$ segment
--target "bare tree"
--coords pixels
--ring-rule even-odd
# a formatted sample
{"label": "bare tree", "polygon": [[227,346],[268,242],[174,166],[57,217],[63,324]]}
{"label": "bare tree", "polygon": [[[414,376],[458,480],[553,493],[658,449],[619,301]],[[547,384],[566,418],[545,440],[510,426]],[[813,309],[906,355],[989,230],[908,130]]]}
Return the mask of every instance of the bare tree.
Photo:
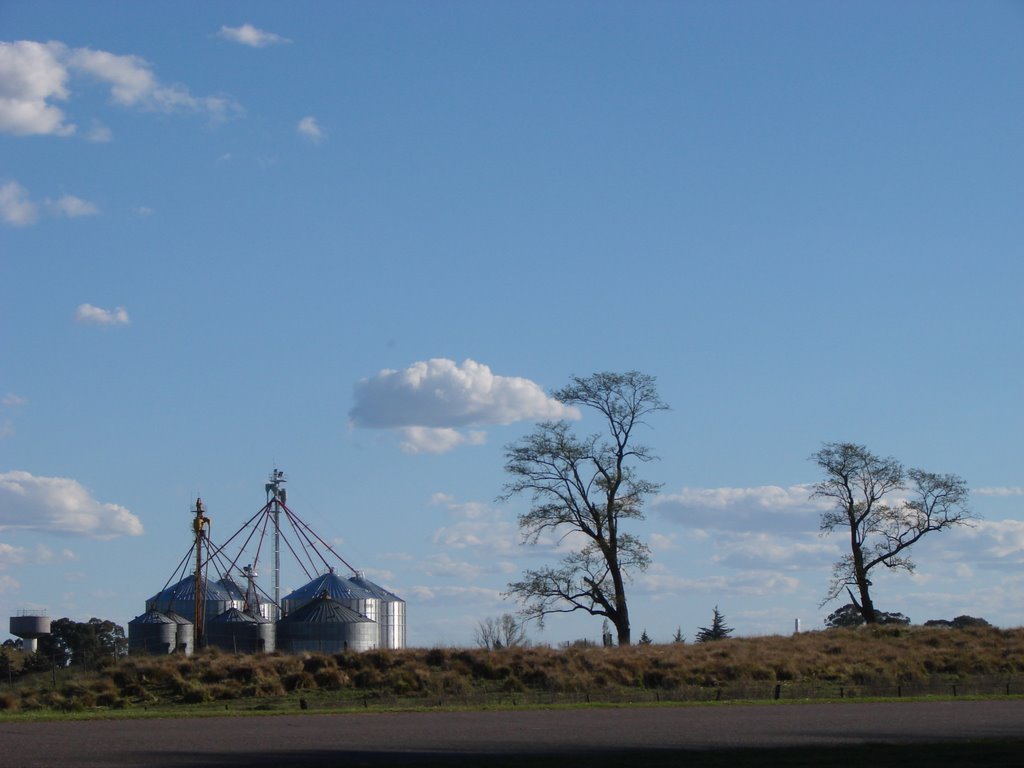
{"label": "bare tree", "polygon": [[479,622],[473,638],[479,647],[489,650],[494,650],[502,648],[521,647],[528,645],[525,629],[512,614],[506,613],[499,617],[490,617]]}
{"label": "bare tree", "polygon": [[533,507],[518,518],[524,543],[535,545],[542,534],[555,533],[564,541],[581,541],[580,546],[565,556],[559,565],[526,571],[522,580],[509,584],[509,593],[523,603],[523,615],[542,624],[547,615],[581,610],[609,619],[616,628],[619,646],[630,645],[630,625],[625,586],[630,571],[644,569],[649,563],[649,549],[641,540],[619,528],[623,520],[642,519],[643,498],[656,492],[661,485],[638,478],[633,465],[655,459],[647,447],[633,443],[634,431],[649,414],[668,409],[657,394],[654,377],[632,371],[625,373],[598,373],[586,378],[574,377],[568,386],[552,394],[565,405],[582,406],[596,412],[604,422],[604,432],[578,438],[564,421],[540,423],[533,433],[506,448],[506,471],[514,478],[505,487],[504,500],[522,493],[530,496]]}
{"label": "bare tree", "polygon": [[849,533],[850,552],[835,564],[828,594],[822,605],[836,598],[845,590],[868,624],[879,623],[879,614],[870,595],[871,571],[880,565],[893,569],[913,571],[915,566],[909,555],[908,549],[928,533],[967,523],[975,516],[967,509],[968,489],[963,479],[953,474],[937,474],[918,469],[907,469],[893,457],[880,458],[863,446],[850,443],[827,443],[810,458],[824,470],[825,479],[815,485],[812,497],[832,499],[836,506],[822,514],[821,527],[823,533],[845,528]]}

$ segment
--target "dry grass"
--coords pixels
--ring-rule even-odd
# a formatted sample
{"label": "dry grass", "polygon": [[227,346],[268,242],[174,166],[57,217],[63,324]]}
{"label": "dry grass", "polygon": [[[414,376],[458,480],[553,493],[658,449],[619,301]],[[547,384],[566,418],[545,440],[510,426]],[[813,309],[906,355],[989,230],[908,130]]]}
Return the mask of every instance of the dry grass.
{"label": "dry grass", "polygon": [[55,686],[50,673],[27,679],[0,695],[0,712],[51,709],[69,711],[237,701],[275,701],[288,696],[333,696],[335,701],[399,696],[427,703],[460,699],[470,702],[474,696],[563,696],[573,700],[620,701],[627,692],[642,692],[670,698],[716,698],[725,690],[735,697],[756,689],[767,690],[783,686],[799,692],[817,687],[834,691],[862,689],[863,693],[927,686],[938,681],[945,685],[982,677],[1020,683],[1016,692],[1024,692],[1024,629],[969,628],[956,629],[891,627],[840,629],[789,636],[729,639],[702,644],[645,645],[622,648],[514,648],[499,650],[433,648],[359,653],[237,655],[211,649],[190,657],[129,657],[101,672],[61,671]]}

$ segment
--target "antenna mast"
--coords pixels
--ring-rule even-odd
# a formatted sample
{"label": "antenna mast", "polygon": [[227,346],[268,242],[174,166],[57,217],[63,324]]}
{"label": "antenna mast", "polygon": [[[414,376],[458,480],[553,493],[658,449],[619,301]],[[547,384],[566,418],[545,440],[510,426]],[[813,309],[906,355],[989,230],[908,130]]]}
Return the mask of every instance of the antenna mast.
{"label": "antenna mast", "polygon": [[286,481],[285,474],[275,467],[265,487],[268,502],[271,506],[274,533],[273,548],[274,563],[273,570],[274,598],[274,621],[280,619],[280,520],[281,506],[286,503],[286,490],[281,486]]}

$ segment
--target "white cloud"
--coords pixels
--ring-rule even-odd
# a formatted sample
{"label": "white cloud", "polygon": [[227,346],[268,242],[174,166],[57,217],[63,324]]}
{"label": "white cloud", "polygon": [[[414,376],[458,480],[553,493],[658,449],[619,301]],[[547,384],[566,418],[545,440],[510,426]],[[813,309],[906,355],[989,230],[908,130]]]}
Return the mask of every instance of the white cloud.
{"label": "white cloud", "polygon": [[1024,495],[1024,487],[1018,486],[1006,486],[1002,487],[984,487],[973,490],[973,493],[983,496],[1004,497],[1020,496]]}
{"label": "white cloud", "polygon": [[5,222],[14,226],[26,226],[34,223],[38,218],[38,206],[29,199],[27,190],[15,181],[10,181],[0,186],[0,216]]}
{"label": "white cloud", "polygon": [[814,534],[780,536],[762,532],[719,532],[715,539],[716,554],[710,559],[715,563],[738,569],[786,568],[790,569],[809,568],[817,570],[826,569],[843,555],[834,539],[824,539]]}
{"label": "white cloud", "polygon": [[519,551],[519,535],[517,526],[508,521],[494,508],[478,502],[460,503],[447,494],[433,494],[432,504],[445,507],[454,521],[451,525],[440,527],[434,532],[432,542],[438,546],[471,552],[490,561],[500,555],[511,555]]}
{"label": "white cloud", "polygon": [[81,324],[106,326],[125,325],[130,324],[130,319],[124,307],[118,307],[113,310],[108,310],[88,304],[82,304],[77,309],[75,315],[75,321]]}
{"label": "white cloud", "polygon": [[92,126],[86,136],[87,140],[96,143],[106,143],[112,141],[113,134],[110,128],[94,120]]}
{"label": "white cloud", "polygon": [[146,217],[150,216],[154,213],[154,209],[144,206],[139,206],[134,209],[135,215],[141,217]]}
{"label": "white cloud", "polygon": [[270,45],[291,43],[291,40],[274,33],[263,31],[250,24],[246,23],[238,27],[222,26],[217,35],[222,38],[237,43],[256,48],[262,48]]}
{"label": "white cloud", "polygon": [[315,118],[310,115],[301,119],[298,123],[296,129],[298,133],[306,138],[314,144],[319,144],[326,136],[324,131]]}
{"label": "white cloud", "polygon": [[99,539],[108,539],[124,535],[139,535],[144,531],[141,521],[124,506],[96,501],[85,488],[72,478],[38,477],[24,471],[12,471],[0,474],[0,530],[36,530],[50,533],[82,536]]}
{"label": "white cloud", "polygon": [[663,597],[668,594],[690,595],[701,594],[720,596],[774,596],[794,593],[800,584],[799,579],[769,571],[746,571],[733,575],[723,576],[719,575],[696,578],[681,577],[654,563],[649,570],[635,577],[634,581],[637,591]]}
{"label": "white cloud", "polygon": [[373,377],[361,380],[354,388],[355,404],[348,414],[354,427],[405,429],[404,449],[414,452],[443,452],[464,443],[479,444],[486,438],[482,432],[458,436],[457,428],[495,424],[502,425],[525,419],[580,418],[579,410],[564,405],[544,393],[540,386],[528,379],[495,375],[488,366],[468,359],[460,364],[446,358],[414,363],[403,371],[383,370]]}
{"label": "white cloud", "polygon": [[66,195],[54,201],[47,201],[47,206],[55,215],[61,215],[71,218],[77,218],[85,216],[95,215],[99,213],[98,207],[94,204],[72,195]]}
{"label": "white cloud", "polygon": [[53,135],[66,136],[75,132],[75,125],[66,123],[63,111],[52,104],[52,100],[67,100],[69,93],[67,86],[68,72],[60,60],[66,48],[58,43],[41,43],[29,41],[0,43],[0,132],[18,135]]}
{"label": "white cloud", "polygon": [[21,585],[18,580],[8,575],[0,576],[0,593],[4,593],[13,592],[19,589]]}
{"label": "white cloud", "polygon": [[[67,100],[71,92],[68,85],[72,75],[85,74],[110,87],[112,100],[118,105],[166,112],[204,112],[218,119],[242,112],[240,106],[231,99],[217,96],[199,97],[192,95],[185,86],[160,83],[149,62],[139,56],[118,54],[86,48],[70,48],[58,42],[42,43],[30,41],[19,41],[11,43],[0,43],[0,132],[18,135],[47,135],[68,136],[76,132],[76,125],[66,122],[64,111],[52,102]],[[95,141],[109,140],[109,130],[101,125],[95,125],[86,138]]]}
{"label": "white cloud", "polygon": [[472,602],[493,602],[501,599],[501,594],[499,590],[480,587],[469,587],[447,586],[440,587],[418,585],[410,588],[409,593],[418,600],[425,602],[439,600],[457,601],[461,603]]}
{"label": "white cloud", "polygon": [[0,423],[0,439],[4,439],[15,436],[15,429],[13,425],[8,421],[4,421],[3,423]]}
{"label": "white cloud", "polygon": [[463,444],[478,445],[486,442],[486,433],[479,431],[471,431],[465,434],[450,428],[405,427],[400,430],[404,438],[400,445],[402,451],[410,454],[429,453],[438,454],[447,452]]}
{"label": "white cloud", "polygon": [[423,561],[423,573],[432,578],[442,577],[449,578],[455,578],[465,581],[475,581],[484,570],[481,566],[464,561],[455,560],[447,552],[431,556]]}
{"label": "white cloud", "polygon": [[746,488],[684,488],[677,493],[660,495],[652,501],[651,508],[676,523],[703,529],[752,531],[761,530],[771,531],[790,530],[795,531],[818,530],[820,513],[832,505],[826,500],[809,498],[814,488],[806,483],[787,487],[765,486]]}
{"label": "white cloud", "polygon": [[28,402],[26,398],[18,395],[12,392],[7,392],[0,401],[4,406],[13,407],[18,407],[24,405]]}

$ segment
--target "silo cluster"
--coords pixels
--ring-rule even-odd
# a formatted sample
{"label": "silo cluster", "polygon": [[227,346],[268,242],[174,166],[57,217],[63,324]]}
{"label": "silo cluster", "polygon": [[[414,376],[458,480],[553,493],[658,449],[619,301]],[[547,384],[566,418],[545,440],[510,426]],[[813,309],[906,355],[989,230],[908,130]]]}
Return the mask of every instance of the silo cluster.
{"label": "silo cluster", "polygon": [[[405,648],[405,602],[395,594],[369,581],[360,571],[350,578],[343,578],[330,569],[284,597],[281,602],[281,617],[276,623],[268,619],[273,613],[273,604],[260,602],[258,608],[247,609],[243,590],[228,579],[200,583],[206,620],[202,635],[204,644],[233,652],[245,653],[281,650],[288,652],[333,652]],[[191,653],[193,649],[195,602],[195,579],[187,577],[146,600],[146,612],[128,623],[130,653]]]}

